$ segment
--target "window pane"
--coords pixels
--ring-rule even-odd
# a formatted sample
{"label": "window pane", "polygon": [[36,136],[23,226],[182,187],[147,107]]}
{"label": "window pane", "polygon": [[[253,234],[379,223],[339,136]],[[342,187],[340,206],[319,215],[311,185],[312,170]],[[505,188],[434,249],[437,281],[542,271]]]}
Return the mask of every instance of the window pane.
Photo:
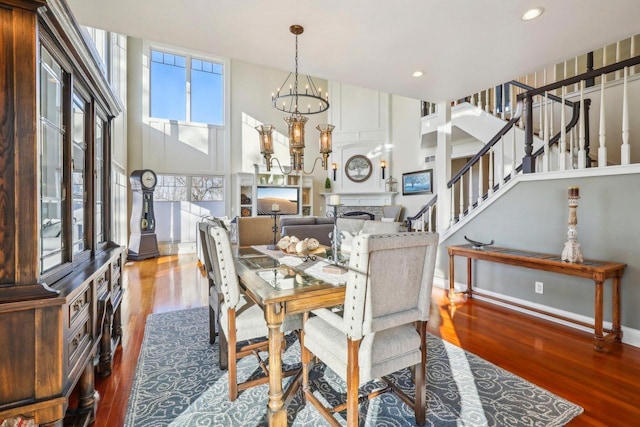
{"label": "window pane", "polygon": [[191,176],[191,201],[220,201],[224,200],[224,178],[217,176]]}
{"label": "window pane", "polygon": [[157,51],[152,51],[151,57],[150,84],[150,101],[151,107],[150,116],[158,118],[186,121],[186,75],[185,58],[180,56],[168,54]]}
{"label": "window pane", "polygon": [[41,155],[40,172],[40,213],[42,220],[40,235],[40,271],[44,272],[61,264],[65,260],[64,200],[63,186],[64,182],[63,161],[63,148],[64,134],[61,104],[62,82],[62,70],[44,47],[41,51],[41,68],[42,83],[40,89],[41,116],[40,121],[40,151]]}
{"label": "window pane", "polygon": [[187,177],[185,176],[163,175],[158,175],[158,183],[154,191],[154,199],[157,201],[187,201],[187,189],[186,187]]}
{"label": "window pane", "polygon": [[83,100],[76,97],[73,104],[72,163],[72,207],[73,211],[72,224],[73,253],[75,254],[80,252],[87,248],[87,243],[85,226],[85,212],[86,198],[85,181],[86,153],[87,147],[85,139],[85,104]]}
{"label": "window pane", "polygon": [[95,170],[95,231],[96,243],[101,243],[105,242],[104,225],[104,187],[104,121],[97,116],[95,124],[94,166]]}
{"label": "window pane", "polygon": [[205,61],[196,60],[202,65],[202,70],[193,68],[191,72],[191,121],[216,125],[223,125],[223,82],[222,69],[221,65]]}
{"label": "window pane", "polygon": [[62,71],[60,67],[47,52],[43,48],[42,53],[41,82],[40,104],[41,108],[41,117],[46,119],[56,126],[61,128],[62,112]]}

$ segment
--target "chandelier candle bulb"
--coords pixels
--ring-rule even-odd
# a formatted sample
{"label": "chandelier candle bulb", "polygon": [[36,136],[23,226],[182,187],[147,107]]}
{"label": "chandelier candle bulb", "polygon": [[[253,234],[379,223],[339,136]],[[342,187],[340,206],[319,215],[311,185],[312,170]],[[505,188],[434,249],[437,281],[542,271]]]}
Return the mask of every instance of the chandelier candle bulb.
{"label": "chandelier candle bulb", "polygon": [[340,196],[338,195],[331,195],[329,199],[329,205],[335,206],[340,205]]}
{"label": "chandelier candle bulb", "polygon": [[273,205],[272,203],[272,211],[279,211],[280,209],[279,204],[274,203]]}

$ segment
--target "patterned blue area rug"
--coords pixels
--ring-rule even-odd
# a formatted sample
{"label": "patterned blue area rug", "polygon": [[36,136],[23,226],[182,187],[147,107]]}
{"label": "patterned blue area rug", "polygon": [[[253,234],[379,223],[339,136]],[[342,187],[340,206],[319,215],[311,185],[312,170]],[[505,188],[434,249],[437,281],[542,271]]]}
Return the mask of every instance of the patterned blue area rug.
{"label": "patterned blue area rug", "polygon": [[[242,391],[236,401],[228,402],[227,372],[218,369],[218,344],[210,345],[208,341],[208,307],[149,315],[125,420],[125,427],[178,426],[265,426],[268,384]],[[427,426],[562,426],[582,412],[581,408],[437,337],[429,335],[427,371]],[[392,393],[386,393],[360,406],[360,425],[377,426],[415,426],[414,412]],[[320,398],[333,404],[345,401],[345,384],[322,364],[316,364],[311,375],[312,389],[323,391]],[[289,425],[298,426],[327,425],[312,404],[304,404],[300,390],[288,408]],[[294,335],[290,335],[282,364],[292,366],[299,363],[299,344]],[[240,381],[256,374],[259,368],[254,358],[244,358],[238,365]],[[392,376],[396,383],[410,392],[412,388],[409,370],[404,370]],[[346,412],[335,415],[346,425]]]}

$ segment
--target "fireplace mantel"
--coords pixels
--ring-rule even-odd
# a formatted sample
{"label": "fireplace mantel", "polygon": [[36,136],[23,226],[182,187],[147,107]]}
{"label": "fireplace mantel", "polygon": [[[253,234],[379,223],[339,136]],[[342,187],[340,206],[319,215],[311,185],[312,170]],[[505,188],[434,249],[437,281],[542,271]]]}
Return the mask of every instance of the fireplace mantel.
{"label": "fireplace mantel", "polygon": [[397,192],[375,192],[357,193],[335,192],[330,193],[319,193],[326,198],[325,204],[327,204],[331,195],[339,195],[341,205],[346,206],[378,206],[391,205],[393,204],[393,200]]}

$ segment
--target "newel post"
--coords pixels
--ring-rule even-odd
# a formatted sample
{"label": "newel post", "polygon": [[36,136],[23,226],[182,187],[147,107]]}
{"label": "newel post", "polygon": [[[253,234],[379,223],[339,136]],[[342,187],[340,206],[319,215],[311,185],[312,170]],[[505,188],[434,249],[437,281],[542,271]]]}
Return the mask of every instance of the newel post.
{"label": "newel post", "polygon": [[523,173],[531,173],[535,172],[535,160],[532,155],[533,149],[533,100],[531,96],[527,95],[525,97],[525,147],[524,145],[525,154],[522,165]]}

